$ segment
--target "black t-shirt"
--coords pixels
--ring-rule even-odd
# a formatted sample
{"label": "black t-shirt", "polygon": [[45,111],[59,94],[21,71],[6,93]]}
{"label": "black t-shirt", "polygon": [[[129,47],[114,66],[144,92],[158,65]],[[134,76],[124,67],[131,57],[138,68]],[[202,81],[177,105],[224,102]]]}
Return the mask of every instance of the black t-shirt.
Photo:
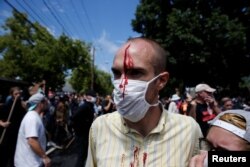
{"label": "black t-shirt", "polygon": [[[26,113],[25,107],[24,109],[22,105],[20,99],[17,99],[17,100],[13,109],[12,114],[10,118],[10,120],[11,124],[6,128],[6,132],[5,134],[4,141],[8,142],[9,143],[11,141],[16,142],[19,129],[21,122],[23,118]],[[9,115],[14,101],[12,100],[14,99],[9,99],[4,105],[0,115],[0,119],[4,121],[7,121]],[[3,131],[3,128],[2,129]]]}
{"label": "black t-shirt", "polygon": [[108,106],[109,102],[109,100],[105,100],[102,102],[102,106],[103,114],[105,114],[113,112],[113,105],[111,102],[110,108],[109,106],[108,110],[103,109],[107,106]]}
{"label": "black t-shirt", "polygon": [[83,104],[80,106],[79,107],[73,116],[71,117],[72,125],[74,129],[77,136],[83,136],[88,137],[89,131],[90,128],[94,118],[94,104],[90,102],[85,101],[84,104]]}
{"label": "black t-shirt", "polygon": [[209,126],[208,121],[212,120],[216,115],[213,113],[210,114],[208,110],[208,107],[206,103],[202,104],[201,103],[197,103],[196,110],[196,120],[198,124],[199,124],[202,131],[204,138],[206,135],[210,125]]}

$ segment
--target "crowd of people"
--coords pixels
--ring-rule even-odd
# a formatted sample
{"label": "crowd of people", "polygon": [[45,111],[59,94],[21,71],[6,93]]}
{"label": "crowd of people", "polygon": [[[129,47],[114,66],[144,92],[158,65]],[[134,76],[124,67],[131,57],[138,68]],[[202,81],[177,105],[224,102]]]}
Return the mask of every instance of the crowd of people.
{"label": "crowd of people", "polygon": [[22,90],[16,86],[10,88],[10,93],[1,105],[0,112],[0,132],[1,137],[0,150],[1,157],[0,162],[0,166],[6,167],[21,166],[19,167],[32,166],[39,166],[42,164],[45,166],[49,166],[53,164],[46,152],[49,148],[64,149],[73,139],[76,148],[77,147],[77,166],[84,166],[87,156],[89,129],[94,119],[98,116],[113,112],[115,110],[115,106],[110,94],[103,97],[101,97],[93,90],[86,91],[85,93],[81,94],[72,93],[72,94],[57,93],[49,91],[47,95],[45,95],[44,83],[38,83],[37,85],[33,86],[29,89],[30,96],[26,102],[22,96]]}
{"label": "crowd of people", "polygon": [[[2,156],[0,160],[0,166],[12,167],[51,166],[53,163],[46,152],[49,147],[60,149],[65,149],[73,139],[78,149],[76,167],[119,166],[174,166],[178,167],[187,166],[203,167],[206,161],[207,151],[212,150],[243,151],[250,151],[250,116],[249,105],[246,101],[240,103],[235,98],[227,96],[218,99],[213,95],[217,90],[205,83],[198,83],[195,87],[193,96],[185,92],[184,97],[177,88],[174,93],[168,97],[160,98],[160,92],[166,86],[169,79],[169,74],[166,70],[167,53],[158,43],[149,39],[139,37],[129,39],[117,52],[114,58],[112,69],[114,76],[113,84],[114,88],[113,92],[102,97],[92,89],[81,94],[56,94],[50,90],[46,96],[44,82],[34,89],[30,89],[30,96],[27,101],[23,101],[18,87],[10,88],[10,95],[2,106],[0,112],[1,141],[0,146],[0,152]],[[199,150],[207,150],[202,152]]]}

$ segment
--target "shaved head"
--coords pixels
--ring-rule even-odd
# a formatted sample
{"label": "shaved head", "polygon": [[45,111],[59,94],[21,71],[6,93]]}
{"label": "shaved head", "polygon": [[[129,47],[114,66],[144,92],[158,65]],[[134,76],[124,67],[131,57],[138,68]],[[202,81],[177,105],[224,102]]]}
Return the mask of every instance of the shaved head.
{"label": "shaved head", "polygon": [[[125,53],[126,48],[128,51],[129,49],[129,53],[134,55],[141,54],[143,55],[145,59],[149,58],[152,65],[154,69],[154,73],[157,74],[166,70],[166,66],[167,54],[168,52],[163,49],[159,44],[152,40],[143,38],[142,37],[138,37],[136,38],[131,38],[118,50],[117,54],[122,53],[120,52]],[[138,54],[138,50],[140,50],[140,51]]]}

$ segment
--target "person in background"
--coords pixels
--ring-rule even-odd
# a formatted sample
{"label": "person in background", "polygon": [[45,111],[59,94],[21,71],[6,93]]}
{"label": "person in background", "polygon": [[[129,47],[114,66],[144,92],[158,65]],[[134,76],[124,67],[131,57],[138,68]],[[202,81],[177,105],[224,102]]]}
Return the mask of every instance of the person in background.
{"label": "person in background", "polygon": [[181,102],[181,98],[176,94],[172,95],[170,104],[169,104],[168,108],[168,112],[177,113],[179,113],[179,110]]}
{"label": "person in background", "polygon": [[215,89],[210,87],[209,85],[205,84],[201,83],[203,84],[198,84],[195,88],[196,97],[191,101],[189,109],[189,116],[193,117],[197,122],[200,126],[204,137],[205,136],[206,136],[209,126],[208,121],[212,120],[215,116],[221,112],[221,111],[218,104],[213,95],[213,93],[217,90]]}
{"label": "person in background", "polygon": [[95,110],[94,105],[96,101],[96,92],[92,90],[90,90],[86,92],[86,94],[85,99],[82,105],[80,105],[77,111],[72,115],[71,119],[72,127],[74,130],[76,138],[76,143],[78,148],[77,158],[78,158],[76,167],[82,167],[84,164],[87,157],[88,144],[89,132],[90,127],[94,119]]}
{"label": "person in background", "polygon": [[185,96],[184,96],[182,101],[181,104],[179,111],[180,111],[180,114],[187,115],[188,115],[188,109],[189,105],[192,100],[192,98],[190,94],[189,93],[185,93]]}
{"label": "person in background", "polygon": [[223,97],[221,100],[221,110],[223,111],[230,110],[234,108],[234,105],[232,99],[229,97]]}
{"label": "person in background", "polygon": [[[233,110],[228,110],[223,112],[216,116],[213,120],[209,122],[211,126],[209,130],[206,138],[201,141],[206,142],[210,146],[208,147],[210,150],[219,151],[250,151],[250,112],[249,112],[242,110],[237,109]],[[207,159],[207,151],[202,151],[202,153],[198,155],[196,155],[190,160],[189,167],[206,167],[207,162],[203,162],[208,160]]]}
{"label": "person in background", "polygon": [[95,118],[103,114],[102,111],[103,111],[102,108],[102,104],[101,106],[102,102],[102,97],[98,96],[96,98],[95,106],[94,104],[95,112]]}
{"label": "person in background", "polygon": [[90,130],[88,155],[86,167],[109,166],[134,166],[138,167],[149,166],[187,166],[190,158],[194,155],[198,153],[199,139],[202,135],[198,124],[190,117],[167,112],[159,101],[159,93],[164,87],[168,81],[169,75],[166,70],[166,59],[167,53],[159,44],[152,40],[144,38],[131,38],[120,48],[114,58],[112,68],[114,79],[113,83],[114,87],[113,95],[117,111],[97,117],[93,123]]}
{"label": "person in background", "polygon": [[61,96],[55,108],[55,113],[53,122],[55,127],[54,126],[54,130],[51,133],[51,137],[52,141],[56,143],[56,145],[52,144],[58,148],[59,148],[66,144],[69,133],[68,127],[69,121],[69,113],[68,96],[66,95],[62,95],[64,96]]}
{"label": "person in background", "polygon": [[114,106],[113,101],[111,95],[106,95],[106,96],[102,103],[102,108],[103,114],[113,113],[111,112],[113,112],[113,108]]}
{"label": "person in background", "polygon": [[[26,112],[25,102],[22,100],[21,95],[21,91],[19,87],[11,87],[10,90],[10,96],[6,102],[3,107],[3,111],[0,114],[0,121],[3,127],[2,129],[2,133],[3,133],[4,129],[5,129],[5,133],[0,136],[4,135],[2,142],[0,146],[0,156],[1,154],[0,162],[0,166],[10,166],[14,166],[14,157],[17,140],[18,132],[21,122]],[[9,121],[8,122],[8,118],[11,112],[12,109],[12,113]]]}
{"label": "person in background", "polygon": [[42,166],[46,167],[50,167],[51,163],[51,162],[50,158],[46,155],[46,138],[45,129],[43,123],[42,118],[47,110],[48,108],[48,102],[44,95],[40,93],[36,93],[29,98],[28,103],[28,111],[24,117],[19,128],[17,144],[15,154],[15,167],[38,167]]}
{"label": "person in background", "polygon": [[243,110],[250,111],[250,96],[248,96],[248,98],[247,96],[243,105]]}
{"label": "person in background", "polygon": [[10,122],[8,121],[4,121],[0,120],[0,126],[6,128],[10,125]]}
{"label": "person in background", "polygon": [[163,97],[161,100],[162,105],[163,103],[164,109],[168,110],[169,105],[171,101],[171,98],[168,96]]}

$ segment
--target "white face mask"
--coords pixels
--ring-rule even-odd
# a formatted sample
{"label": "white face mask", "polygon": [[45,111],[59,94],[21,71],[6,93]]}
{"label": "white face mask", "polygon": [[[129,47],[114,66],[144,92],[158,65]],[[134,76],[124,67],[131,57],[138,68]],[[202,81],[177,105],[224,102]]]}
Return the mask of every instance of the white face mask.
{"label": "white face mask", "polygon": [[124,84],[123,84],[121,79],[113,81],[114,89],[113,93],[114,95],[114,101],[116,105],[116,107],[119,113],[125,118],[131,121],[132,122],[137,122],[143,118],[148,110],[151,106],[157,106],[159,102],[155,104],[150,104],[146,101],[145,97],[148,87],[149,84],[159,77],[159,75],[147,82],[145,81],[136,80],[132,80],[128,79],[126,84],[125,86],[125,90],[120,86],[124,87]]}

